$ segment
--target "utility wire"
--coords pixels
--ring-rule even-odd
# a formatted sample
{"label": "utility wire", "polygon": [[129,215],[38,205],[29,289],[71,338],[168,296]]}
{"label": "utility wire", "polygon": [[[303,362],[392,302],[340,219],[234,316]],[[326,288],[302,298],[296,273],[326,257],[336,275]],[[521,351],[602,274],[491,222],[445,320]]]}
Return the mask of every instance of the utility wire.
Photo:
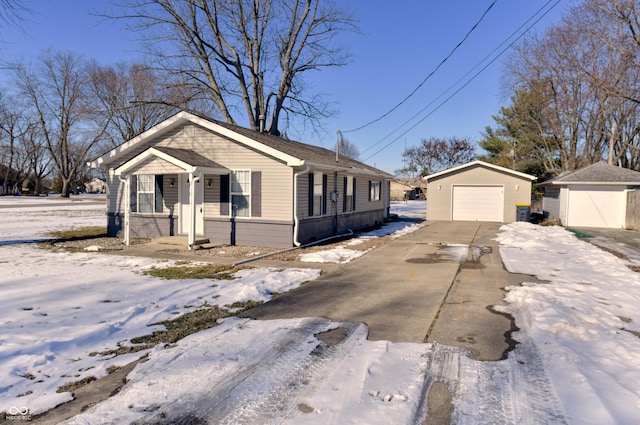
{"label": "utility wire", "polygon": [[[516,35],[554,0],[550,0],[542,6],[514,31],[503,41],[490,52],[480,61],[466,73],[428,104],[412,116],[381,139],[360,153],[364,154],[390,137],[395,133],[400,130],[446,94],[460,83],[476,69],[487,60],[513,37]],[[561,1],[557,0],[553,6],[532,25],[534,25]],[[521,34],[519,38],[531,28],[529,27]]]}
{"label": "utility wire", "polygon": [[[492,59],[460,87],[417,122],[397,137],[377,151],[365,159],[363,162],[367,161],[390,146],[429,117],[438,110],[452,98],[456,95],[476,78],[485,70],[507,51],[519,40],[534,26],[555,7],[559,4],[561,0],[556,0],[555,3],[530,25],[520,35],[501,51],[497,56]],[[391,133],[392,134],[425,110],[436,101],[434,100],[429,104]],[[456,82],[441,94],[436,100],[441,97],[458,83]],[[554,0],[550,0],[541,9],[553,1]],[[538,12],[531,16],[535,16]],[[379,141],[376,145],[380,143]]]}
{"label": "utility wire", "polygon": [[417,92],[440,68],[456,51],[468,38],[471,34],[478,26],[498,0],[494,0],[483,13],[480,18],[466,34],[464,37],[449,53],[422,81],[416,88],[397,104],[387,112],[371,121],[359,127],[350,130],[342,131],[342,133],[348,133],[358,131],[367,127],[381,120],[389,115],[403,104]]}

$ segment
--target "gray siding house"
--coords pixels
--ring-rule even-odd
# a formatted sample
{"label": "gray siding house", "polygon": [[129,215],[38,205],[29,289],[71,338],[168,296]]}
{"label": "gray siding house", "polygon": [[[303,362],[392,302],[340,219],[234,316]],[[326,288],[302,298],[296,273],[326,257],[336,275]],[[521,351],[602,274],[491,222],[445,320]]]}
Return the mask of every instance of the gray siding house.
{"label": "gray siding house", "polygon": [[197,239],[207,239],[212,243],[277,247],[291,247],[381,224],[388,217],[390,204],[389,185],[393,177],[389,174],[349,158],[337,158],[334,151],[281,138],[181,112],[90,162],[90,166],[108,169],[107,194],[108,235],[123,237],[127,244],[132,237],[149,238],[183,235],[188,237],[188,247],[192,249]]}

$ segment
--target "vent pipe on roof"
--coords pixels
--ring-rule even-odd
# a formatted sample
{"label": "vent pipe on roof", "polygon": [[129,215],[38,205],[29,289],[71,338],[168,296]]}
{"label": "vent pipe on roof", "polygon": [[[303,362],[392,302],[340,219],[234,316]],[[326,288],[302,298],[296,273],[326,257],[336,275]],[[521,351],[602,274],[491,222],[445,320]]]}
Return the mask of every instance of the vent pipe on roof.
{"label": "vent pipe on roof", "polygon": [[336,140],[336,144],[335,151],[336,157],[335,161],[338,162],[339,162],[339,152],[341,144],[342,139],[342,135],[340,130],[338,130],[336,134],[337,134]]}
{"label": "vent pipe on roof", "polygon": [[260,133],[264,133],[265,127],[265,118],[266,118],[264,114],[260,114],[262,115],[259,115],[259,129]]}

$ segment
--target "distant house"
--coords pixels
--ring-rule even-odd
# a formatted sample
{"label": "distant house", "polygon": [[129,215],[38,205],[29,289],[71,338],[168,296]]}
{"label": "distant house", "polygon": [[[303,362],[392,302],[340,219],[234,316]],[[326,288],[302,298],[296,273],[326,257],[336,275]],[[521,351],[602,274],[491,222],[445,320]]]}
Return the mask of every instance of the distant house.
{"label": "distant house", "polygon": [[108,234],[122,235],[127,242],[130,237],[159,237],[179,235],[188,236],[188,246],[192,248],[197,238],[220,244],[290,247],[381,224],[389,213],[389,185],[392,175],[348,158],[337,158],[332,151],[200,117],[185,112],[181,112],[91,162],[90,166],[108,169],[107,194]]}
{"label": "distant house", "polygon": [[565,172],[557,177],[539,184],[544,190],[542,205],[545,216],[552,220],[559,220],[563,226],[583,227],[624,228],[627,217],[628,193],[640,188],[640,172],[626,169],[600,162],[569,172]]}
{"label": "distant house", "polygon": [[445,170],[426,177],[428,198],[427,220],[500,222],[505,223],[516,221],[517,215],[517,205],[531,205],[531,183],[537,177],[481,161],[472,162]]}
{"label": "distant house", "polygon": [[397,200],[395,201],[406,200],[425,199],[426,185],[420,178],[397,178],[391,182],[391,200]]}

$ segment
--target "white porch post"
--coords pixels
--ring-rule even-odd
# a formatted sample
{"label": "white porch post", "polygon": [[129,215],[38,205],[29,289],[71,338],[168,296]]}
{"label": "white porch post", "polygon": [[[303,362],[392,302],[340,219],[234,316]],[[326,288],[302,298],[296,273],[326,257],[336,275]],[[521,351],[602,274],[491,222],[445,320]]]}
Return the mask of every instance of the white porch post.
{"label": "white porch post", "polygon": [[126,175],[124,180],[125,184],[125,197],[124,202],[125,206],[124,223],[124,244],[129,247],[130,243],[130,225],[131,203],[131,175]]}
{"label": "white porch post", "polygon": [[195,244],[196,238],[196,219],[197,213],[196,208],[195,195],[196,189],[195,184],[200,180],[200,176],[193,172],[189,172],[189,198],[190,206],[189,210],[190,214],[189,219],[188,242],[188,249],[192,250]]}

